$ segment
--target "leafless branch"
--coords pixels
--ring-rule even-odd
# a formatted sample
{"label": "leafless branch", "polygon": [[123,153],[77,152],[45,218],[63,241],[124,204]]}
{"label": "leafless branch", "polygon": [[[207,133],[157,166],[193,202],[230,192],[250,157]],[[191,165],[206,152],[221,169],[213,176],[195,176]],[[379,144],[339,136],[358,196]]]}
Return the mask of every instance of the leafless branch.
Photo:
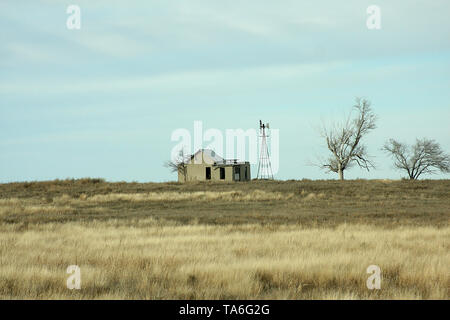
{"label": "leafless branch", "polygon": [[407,172],[409,179],[414,180],[418,179],[421,174],[433,174],[439,171],[444,172],[450,172],[450,156],[444,153],[439,144],[433,140],[424,138],[422,139],[416,139],[416,143],[411,146],[399,142],[393,139],[388,140],[385,144],[382,149],[394,159],[394,166],[399,169],[404,170]]}
{"label": "leafless branch", "polygon": [[185,182],[186,180],[186,175],[187,165],[191,159],[191,155],[185,153],[184,148],[181,148],[176,158],[165,162],[164,166],[168,168],[173,172],[177,172],[183,176]]}
{"label": "leafless branch", "polygon": [[328,149],[332,155],[325,161],[320,164],[321,168],[329,171],[338,173],[341,180],[343,180],[343,171],[355,164],[369,171],[370,169],[375,167],[373,162],[369,158],[366,148],[360,141],[372,130],[376,128],[376,123],[377,117],[372,111],[370,101],[365,99],[357,98],[353,110],[358,113],[353,119],[351,113],[343,124],[334,124],[328,128],[323,126],[321,136],[325,139]]}

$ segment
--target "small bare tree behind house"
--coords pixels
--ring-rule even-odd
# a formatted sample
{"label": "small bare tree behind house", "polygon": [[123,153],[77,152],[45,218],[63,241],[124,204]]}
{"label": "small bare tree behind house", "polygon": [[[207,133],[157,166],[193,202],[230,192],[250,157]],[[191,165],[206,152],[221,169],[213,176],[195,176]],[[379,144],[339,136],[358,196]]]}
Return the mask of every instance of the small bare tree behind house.
{"label": "small bare tree behind house", "polygon": [[439,144],[435,140],[423,138],[424,139],[416,139],[416,143],[414,145],[410,146],[392,139],[386,142],[382,149],[394,159],[394,166],[399,169],[406,171],[410,180],[417,180],[420,175],[437,173],[438,171],[445,172],[450,172],[450,156],[444,153]]}
{"label": "small bare tree behind house", "polygon": [[319,163],[319,167],[328,171],[338,173],[340,180],[344,180],[344,171],[356,164],[368,171],[375,166],[369,159],[366,147],[362,144],[361,140],[372,130],[376,128],[376,122],[377,118],[372,110],[370,101],[360,98],[356,98],[356,103],[352,109],[358,113],[353,118],[351,112],[345,122],[332,125],[328,127],[324,125],[321,131],[321,135],[326,141],[327,147],[331,154],[327,159],[323,160]]}
{"label": "small bare tree behind house", "polygon": [[181,149],[175,159],[170,160],[165,162],[164,166],[168,168],[173,172],[177,172],[183,176],[184,181],[186,181],[187,169],[187,165],[191,159],[191,155],[186,153],[185,153],[184,149]]}

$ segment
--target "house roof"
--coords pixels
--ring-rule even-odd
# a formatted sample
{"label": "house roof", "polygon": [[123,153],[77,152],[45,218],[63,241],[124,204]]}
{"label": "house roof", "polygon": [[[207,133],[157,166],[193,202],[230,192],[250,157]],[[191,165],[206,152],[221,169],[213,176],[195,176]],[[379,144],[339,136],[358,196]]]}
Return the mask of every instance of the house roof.
{"label": "house roof", "polygon": [[197,154],[202,153],[204,154],[202,155],[206,155],[210,158],[215,162],[223,162],[224,160],[223,158],[216,154],[214,150],[208,149],[199,149],[195,154],[191,156],[191,159],[195,157]]}
{"label": "house roof", "polygon": [[219,166],[226,166],[233,165],[246,164],[249,162],[240,162],[236,160],[238,159],[225,159],[216,154],[214,150],[208,149],[201,149],[191,156],[191,160],[195,158],[201,153],[203,154],[203,160],[208,163]]}

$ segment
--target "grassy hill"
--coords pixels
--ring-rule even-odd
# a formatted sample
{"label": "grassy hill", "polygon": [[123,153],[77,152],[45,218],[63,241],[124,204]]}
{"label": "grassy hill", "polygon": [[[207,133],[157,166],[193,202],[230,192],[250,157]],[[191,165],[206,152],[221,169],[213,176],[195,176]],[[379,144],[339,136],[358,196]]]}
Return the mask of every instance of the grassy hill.
{"label": "grassy hill", "polygon": [[193,222],[205,224],[244,224],[248,223],[267,224],[296,224],[308,226],[334,226],[344,223],[360,223],[380,225],[391,227],[398,225],[422,225],[443,226],[447,225],[450,211],[450,180],[404,181],[383,180],[323,181],[254,181],[246,183],[146,183],[108,183],[98,179],[0,184],[0,221],[7,223],[37,223],[117,219],[122,220],[151,218],[185,224]]}

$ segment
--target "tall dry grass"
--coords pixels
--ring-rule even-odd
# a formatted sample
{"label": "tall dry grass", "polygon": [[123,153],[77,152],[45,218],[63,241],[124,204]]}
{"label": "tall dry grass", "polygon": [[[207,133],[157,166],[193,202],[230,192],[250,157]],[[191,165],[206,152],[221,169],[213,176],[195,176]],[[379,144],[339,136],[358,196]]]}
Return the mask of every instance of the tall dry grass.
{"label": "tall dry grass", "polygon": [[[71,298],[94,299],[230,299],[405,299],[448,299],[450,228],[410,227],[391,229],[361,225],[342,225],[337,228],[301,228],[292,226],[250,225],[231,226],[183,225],[159,222],[149,219],[130,228],[119,221],[34,225],[22,230],[15,225],[2,225],[0,236],[0,298],[51,299]],[[81,268],[82,290],[66,289],[66,267],[74,264]],[[366,268],[373,264],[380,266],[382,273],[381,290],[368,290]]]}
{"label": "tall dry grass", "polygon": [[269,192],[262,190],[254,190],[249,192],[237,191],[224,191],[220,192],[210,191],[182,192],[176,192],[172,191],[164,192],[134,193],[130,193],[126,194],[122,193],[114,193],[103,195],[95,195],[91,197],[81,197],[86,200],[99,203],[118,201],[132,201],[136,202],[143,201],[212,201],[216,200],[229,201],[255,201],[278,200],[288,200],[294,197],[293,193],[284,194],[279,192]]}

